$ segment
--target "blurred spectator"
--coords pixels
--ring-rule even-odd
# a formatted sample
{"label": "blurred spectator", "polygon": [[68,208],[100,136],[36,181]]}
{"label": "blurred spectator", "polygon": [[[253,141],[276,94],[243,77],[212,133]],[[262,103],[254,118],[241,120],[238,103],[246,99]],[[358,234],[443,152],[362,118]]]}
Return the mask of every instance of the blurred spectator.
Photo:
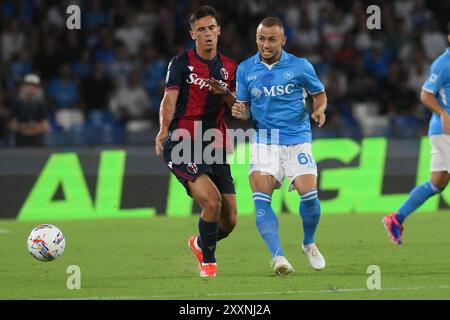
{"label": "blurred spectator", "polygon": [[364,53],[365,68],[373,75],[379,80],[381,80],[387,76],[391,60],[390,50],[382,45],[383,44],[379,42],[377,42],[372,45],[372,48]]}
{"label": "blurred spectator", "polygon": [[423,33],[421,41],[427,57],[429,60],[433,60],[442,53],[448,44],[446,37],[438,30],[436,20],[430,20],[427,25],[425,32]]}
{"label": "blurred spectator", "polygon": [[407,29],[405,21],[402,19],[397,19],[394,24],[394,32],[389,33],[385,44],[391,48],[394,54],[403,60],[407,60],[410,56],[413,43],[413,37],[411,33]]}
{"label": "blurred spectator", "polygon": [[90,59],[91,53],[89,49],[84,49],[81,53],[79,60],[75,61],[71,66],[73,74],[77,77],[80,78],[84,78],[90,75],[91,70],[91,66]]}
{"label": "blurred spectator", "polygon": [[148,44],[153,42],[153,35],[156,28],[158,24],[159,20],[156,4],[152,1],[144,1],[142,8],[137,15],[136,21],[136,25],[142,30],[143,30],[146,35]]}
{"label": "blurred spectator", "polygon": [[44,38],[41,34],[41,39],[43,42],[43,46],[40,50],[38,55],[34,58],[34,64],[40,72],[41,75],[44,81],[48,81],[52,77],[56,76],[61,62],[60,56],[57,47],[57,40],[52,34],[48,34],[48,36]]}
{"label": "blurred spectator", "polygon": [[111,80],[105,72],[103,65],[101,61],[96,61],[92,71],[92,75],[84,79],[81,83],[81,96],[84,106],[84,110],[86,114],[93,110],[107,110],[110,97],[113,88],[113,84]]}
{"label": "blurred spectator", "polygon": [[413,53],[412,57],[407,65],[408,65],[408,72],[407,81],[408,87],[416,92],[416,93],[420,92],[423,85],[428,76],[428,71],[429,65],[423,51],[421,49],[417,48]]}
{"label": "blurred spectator", "polygon": [[60,68],[60,72],[58,77],[53,78],[48,84],[47,88],[47,92],[51,102],[54,107],[53,110],[62,109],[68,109],[77,107],[80,99],[78,84],[74,80],[72,76],[70,65],[64,63]]}
{"label": "blurred spectator", "polygon": [[86,13],[82,15],[82,25],[88,30],[104,26],[108,23],[108,16],[106,12],[102,10],[101,5],[101,1],[99,0],[92,0],[88,1],[89,4],[88,9]]}
{"label": "blurred spectator", "polygon": [[15,53],[11,56],[11,60],[9,64],[9,71],[8,73],[10,84],[20,85],[23,80],[24,76],[32,71],[31,64],[27,56],[27,52],[22,52],[20,53]]}
{"label": "blurred spectator", "polygon": [[65,28],[66,26],[66,9],[69,5],[67,0],[62,0],[57,4],[52,6],[49,10],[47,15],[47,19],[48,21],[52,26],[57,28],[61,30]]}
{"label": "blurred spectator", "polygon": [[68,31],[64,33],[65,38],[61,40],[64,42],[63,48],[61,50],[61,55],[64,61],[72,64],[79,60],[82,52],[82,41],[80,37],[80,33],[73,31]]}
{"label": "blurred spectator", "polygon": [[304,54],[308,55],[309,54],[314,54],[318,47],[320,42],[320,34],[313,24],[311,22],[309,17],[306,12],[302,11],[299,33],[298,31],[296,41],[299,46]]}
{"label": "blurred spectator", "polygon": [[149,97],[143,87],[141,86],[139,74],[136,70],[129,74],[127,87],[117,89],[118,90],[112,98],[110,102],[110,110],[114,113],[115,117],[123,123],[133,125],[132,122],[138,123],[139,121],[148,117],[150,109]]}
{"label": "blurred spectator", "polygon": [[129,73],[133,70],[134,64],[130,57],[129,53],[125,45],[121,43],[116,46],[115,57],[113,61],[110,66],[110,73],[117,87],[121,88],[126,86],[128,81],[128,77]]}
{"label": "blurred spectator", "polygon": [[138,70],[142,70],[141,77],[143,85],[148,94],[150,98],[151,110],[152,116],[158,118],[160,100],[164,90],[164,81],[168,62],[166,60],[159,56],[157,51],[152,47],[148,47],[143,50],[142,64]]}
{"label": "blurred spectator", "polygon": [[352,17],[348,15],[344,15],[341,10],[337,10],[331,14],[330,12],[330,20],[325,23],[322,30],[322,35],[325,41],[330,48],[334,51],[339,50],[344,42],[345,37],[348,31],[353,27],[354,21]]}
{"label": "blurred spectator", "polygon": [[414,5],[412,9],[410,14],[411,14],[409,18],[412,24],[412,30],[422,30],[427,26],[429,22],[433,20],[431,12],[425,7],[425,3],[424,0],[413,0]]}
{"label": "blurred spectator", "polygon": [[118,29],[115,34],[116,38],[125,44],[130,54],[133,56],[137,54],[140,47],[146,40],[146,35],[143,29],[139,27],[136,21],[136,17],[134,13],[128,15],[126,25]]}
{"label": "blurred spectator", "polygon": [[21,53],[24,49],[25,43],[25,35],[21,29],[19,25],[19,21],[15,20],[6,23],[6,27],[1,36],[2,59],[9,61],[13,54],[17,53]]}
{"label": "blurred spectator", "polygon": [[43,145],[43,137],[50,127],[47,120],[47,113],[45,105],[43,92],[40,79],[36,74],[29,74],[24,77],[24,82],[20,89],[18,98],[13,102],[11,110],[11,120],[9,124],[9,127],[13,134],[16,146],[38,146]]}
{"label": "blurred spectator", "polygon": [[389,102],[393,105],[389,108],[395,112],[392,118],[393,125],[392,136],[399,138],[418,138],[423,133],[420,131],[421,125],[420,120],[416,113],[418,104],[417,93],[409,88],[408,87],[406,81],[401,81],[398,87],[399,89],[394,98]]}
{"label": "blurred spectator", "polygon": [[117,45],[114,41],[112,34],[112,30],[106,28],[102,28],[99,32],[100,36],[99,37],[99,43],[95,47],[93,54],[94,60],[98,60],[102,61],[108,71],[116,58],[115,55],[115,46]]}

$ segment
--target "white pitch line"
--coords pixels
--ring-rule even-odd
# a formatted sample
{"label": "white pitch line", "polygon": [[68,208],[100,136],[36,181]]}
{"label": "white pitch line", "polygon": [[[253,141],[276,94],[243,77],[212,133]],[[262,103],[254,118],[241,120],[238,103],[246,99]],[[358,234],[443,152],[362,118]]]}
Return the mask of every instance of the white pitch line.
{"label": "white pitch line", "polygon": [[372,293],[391,291],[417,291],[431,289],[450,289],[450,285],[441,285],[443,286],[425,287],[393,288],[383,288],[380,290],[372,290],[365,288],[351,288],[347,289],[343,288],[320,290],[298,290],[276,291],[248,292],[233,292],[217,293],[195,294],[164,295],[138,296],[128,296],[106,297],[87,297],[79,298],[57,299],[50,299],[53,300],[115,300],[138,299],[166,299],[189,298],[217,297],[224,296],[240,296],[263,295],[270,295],[301,294],[312,294],[331,293],[366,292],[374,292]]}

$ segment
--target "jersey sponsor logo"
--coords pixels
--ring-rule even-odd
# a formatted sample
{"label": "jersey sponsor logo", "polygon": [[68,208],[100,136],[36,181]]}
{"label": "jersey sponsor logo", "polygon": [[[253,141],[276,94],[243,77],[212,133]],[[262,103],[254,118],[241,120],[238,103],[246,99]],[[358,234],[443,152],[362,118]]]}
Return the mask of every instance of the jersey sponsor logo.
{"label": "jersey sponsor logo", "polygon": [[221,68],[220,71],[220,73],[222,77],[225,81],[228,80],[229,76],[229,75],[228,71],[224,68]]}
{"label": "jersey sponsor logo", "polygon": [[251,95],[255,98],[258,99],[263,95],[267,97],[272,97],[292,94],[294,89],[294,84],[288,84],[285,86],[282,85],[272,86],[269,88],[265,86],[262,87],[262,90],[256,86],[252,87],[251,91]]}
{"label": "jersey sponsor logo", "polygon": [[259,99],[261,97],[262,93],[262,91],[257,87],[253,87],[251,90],[251,95],[257,99]]}
{"label": "jersey sponsor logo", "polygon": [[257,78],[257,76],[255,75],[251,76],[249,76],[247,77],[247,81],[250,81],[258,79]]}
{"label": "jersey sponsor logo", "polygon": [[191,72],[193,72],[194,66],[189,65],[188,68]]}
{"label": "jersey sponsor logo", "polygon": [[[208,88],[209,90],[210,85],[206,82],[204,78],[199,77],[196,73],[191,73],[187,79],[186,81],[188,84],[192,84],[196,85],[200,87],[200,89]],[[220,83],[224,88],[228,88],[228,84],[225,82],[221,80],[218,80]]]}

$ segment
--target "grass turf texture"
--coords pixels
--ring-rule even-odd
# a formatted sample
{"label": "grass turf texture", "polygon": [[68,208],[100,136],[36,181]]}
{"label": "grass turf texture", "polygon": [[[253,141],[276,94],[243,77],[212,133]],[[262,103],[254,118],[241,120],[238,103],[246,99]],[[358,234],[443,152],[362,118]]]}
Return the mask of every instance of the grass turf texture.
{"label": "grass turf texture", "polygon": [[[270,255],[256,229],[253,217],[239,217],[237,227],[231,236],[219,243],[217,253],[219,270],[218,277],[213,279],[201,279],[198,274],[196,261],[187,246],[187,238],[197,230],[198,217],[184,218],[164,218],[81,221],[45,221],[61,228],[66,238],[66,248],[62,257],[53,262],[40,262],[32,258],[26,250],[26,240],[29,233],[37,223],[0,220],[1,259],[0,286],[0,299],[169,299],[173,300],[186,299],[450,299],[450,239],[448,233],[450,222],[449,211],[430,214],[417,214],[409,218],[405,225],[404,245],[400,246],[390,243],[381,222],[382,215],[323,215],[317,237],[317,242],[327,261],[326,269],[319,272],[312,270],[300,249],[301,229],[301,217],[283,214],[279,217],[282,242],[286,256],[296,270],[296,274],[285,277],[276,277],[269,266]],[[71,264],[81,267],[81,290],[66,289],[67,269]],[[378,265],[381,270],[381,290],[368,290],[366,283],[370,274],[366,273],[369,265]]]}

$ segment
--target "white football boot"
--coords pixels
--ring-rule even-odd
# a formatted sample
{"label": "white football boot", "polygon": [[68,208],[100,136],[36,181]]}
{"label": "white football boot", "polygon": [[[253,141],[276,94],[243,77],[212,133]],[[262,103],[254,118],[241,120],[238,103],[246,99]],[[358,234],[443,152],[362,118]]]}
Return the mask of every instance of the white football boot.
{"label": "white football boot", "polygon": [[294,268],[292,266],[287,260],[284,256],[276,256],[274,257],[273,257],[270,264],[274,271],[277,275],[287,275],[295,272]]}
{"label": "white football boot", "polygon": [[313,268],[318,271],[324,269],[325,267],[325,260],[315,244],[313,242],[312,244],[306,245],[306,246],[302,244],[302,249],[304,253],[307,257],[309,262],[312,267]]}

